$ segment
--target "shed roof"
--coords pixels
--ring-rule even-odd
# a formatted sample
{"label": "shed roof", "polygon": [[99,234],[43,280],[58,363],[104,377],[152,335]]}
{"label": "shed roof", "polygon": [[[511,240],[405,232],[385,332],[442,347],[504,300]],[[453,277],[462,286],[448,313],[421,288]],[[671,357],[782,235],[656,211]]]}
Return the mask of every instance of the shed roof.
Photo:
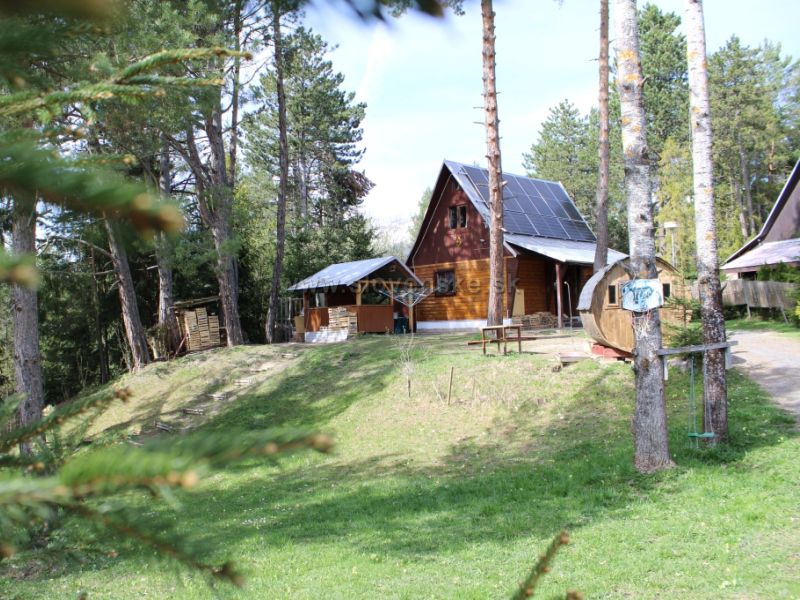
{"label": "shed roof", "polygon": [[[737,260],[745,253],[749,251],[762,242],[769,233],[779,216],[786,206],[795,188],[800,182],[800,160],[798,160],[784,186],[781,191],[775,204],[771,210],[760,231],[755,237],[748,241],[728,258],[723,264],[722,270],[734,272],[737,267],[730,267]],[[786,261],[774,261],[777,262],[788,262]],[[766,263],[759,263],[760,266]]]}
{"label": "shed roof", "polygon": [[732,273],[737,272],[755,270],[762,266],[783,263],[795,263],[800,262],[800,238],[771,242],[765,242],[725,263],[721,270]]}
{"label": "shed roof", "polygon": [[[593,265],[597,243],[589,242],[546,238],[506,233],[503,237],[508,244],[548,257],[560,262],[585,265]],[[607,263],[614,263],[627,255],[609,248]]]}
{"label": "shed roof", "polygon": [[366,278],[394,262],[399,266],[400,270],[397,277],[384,276],[383,279],[402,281],[411,280],[419,285],[423,285],[410,269],[394,256],[383,257],[343,263],[333,264],[312,275],[288,288],[288,291],[299,291],[324,288],[333,288],[351,285]]}

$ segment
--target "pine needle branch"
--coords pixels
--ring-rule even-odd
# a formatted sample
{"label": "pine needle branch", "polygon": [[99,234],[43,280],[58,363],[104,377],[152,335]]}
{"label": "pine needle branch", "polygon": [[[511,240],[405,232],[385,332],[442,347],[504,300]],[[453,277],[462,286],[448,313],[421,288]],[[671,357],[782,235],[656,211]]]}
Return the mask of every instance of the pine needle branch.
{"label": "pine needle branch", "polygon": [[524,582],[520,586],[516,593],[512,596],[512,600],[524,600],[533,596],[537,584],[542,576],[550,570],[549,564],[561,547],[569,543],[569,536],[566,531],[562,531],[553,540],[545,552],[539,559]]}
{"label": "pine needle branch", "polygon": [[207,48],[167,50],[153,54],[127,67],[115,76],[114,81],[118,83],[130,83],[130,78],[169,64],[214,57],[239,57],[248,60],[252,59],[252,55],[247,52],[239,52],[220,47]]}
{"label": "pine needle branch", "polygon": [[93,509],[82,503],[64,504],[64,508],[83,517],[101,524],[105,527],[128,538],[135,539],[156,549],[160,554],[171,557],[199,571],[207,573],[216,578],[226,580],[237,586],[241,586],[244,580],[241,574],[237,572],[231,563],[225,563],[219,567],[202,562],[190,553],[163,539],[142,530],[127,522],[121,521]]}
{"label": "pine needle branch", "polygon": [[38,275],[35,266],[35,261],[34,257],[25,255],[11,255],[6,253],[4,249],[0,246],[0,282],[15,283],[25,287],[35,287],[38,282]]}
{"label": "pine needle branch", "polygon": [[130,397],[130,392],[125,387],[114,391],[110,391],[100,394],[89,396],[80,400],[63,404],[41,419],[0,435],[0,453],[4,453],[16,446],[41,435],[52,428],[61,425],[71,418],[85,414],[91,409],[105,407],[117,399],[124,401]]}

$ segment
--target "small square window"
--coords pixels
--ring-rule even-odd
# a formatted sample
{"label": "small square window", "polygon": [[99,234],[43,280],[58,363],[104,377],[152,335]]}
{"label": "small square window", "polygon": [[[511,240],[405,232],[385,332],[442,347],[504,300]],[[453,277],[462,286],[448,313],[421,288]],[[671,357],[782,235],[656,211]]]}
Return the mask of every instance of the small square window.
{"label": "small square window", "polygon": [[466,205],[460,205],[456,206],[449,207],[449,227],[452,229],[461,228],[465,228],[467,224],[467,209]]}
{"label": "small square window", "polygon": [[662,284],[663,294],[663,298],[666,299],[670,297],[671,297],[671,284],[669,283],[664,283]]}
{"label": "small square window", "polygon": [[435,292],[437,296],[441,296],[454,295],[456,291],[455,273],[454,270],[445,270],[441,271],[437,271],[435,275]]}
{"label": "small square window", "polygon": [[618,305],[617,285],[608,285],[608,305]]}

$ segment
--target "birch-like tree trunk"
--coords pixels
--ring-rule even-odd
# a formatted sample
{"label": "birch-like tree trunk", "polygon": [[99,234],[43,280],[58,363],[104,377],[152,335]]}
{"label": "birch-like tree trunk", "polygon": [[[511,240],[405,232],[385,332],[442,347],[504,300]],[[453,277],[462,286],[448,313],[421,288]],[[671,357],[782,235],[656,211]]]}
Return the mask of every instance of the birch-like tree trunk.
{"label": "birch-like tree trunk", "polygon": [[596,228],[597,242],[593,270],[597,272],[606,266],[608,254],[608,209],[609,163],[609,20],[609,11],[608,0],[600,0],[600,41],[599,64],[599,118],[600,122],[598,154],[599,160],[598,186],[596,200]]}
{"label": "birch-like tree trunk", "polygon": [[276,238],[276,252],[266,327],[266,343],[276,342],[275,331],[285,247],[285,232],[286,210],[288,175],[288,143],[286,105],[284,85],[284,66],[283,49],[280,25],[280,8],[278,2],[273,2],[272,11],[274,52],[279,129],[279,162],[280,174],[277,209]]}
{"label": "birch-like tree trunk", "polygon": [[[41,419],[44,399],[41,360],[39,348],[38,297],[36,290],[31,288],[13,284],[11,288],[11,306],[13,330],[13,357],[16,385],[16,392],[23,396],[18,409],[18,423],[24,425]],[[12,237],[12,248],[15,254],[35,254],[36,213],[34,202],[15,199],[13,210]],[[21,444],[21,453],[31,453],[30,444]]]}
{"label": "birch-like tree trunk", "polygon": [[[625,191],[627,199],[631,266],[634,278],[657,279],[653,215],[652,210],[650,173],[646,137],[642,91],[643,81],[640,61],[636,4],[635,0],[616,0],[615,8],[618,75],[625,178]],[[645,313],[634,313],[634,362],[636,397],[636,405],[633,419],[634,463],[637,471],[649,473],[673,466],[669,453],[662,362],[657,353],[662,343],[661,327],[658,309]]]}
{"label": "birch-like tree trunk", "polygon": [[131,371],[137,371],[150,362],[150,357],[143,325],[139,314],[133,281],[126,252],[119,240],[114,226],[109,220],[105,219],[111,257],[117,281],[122,315],[127,340],[131,353]]}
{"label": "birch-like tree trunk", "polygon": [[494,15],[492,0],[481,0],[483,31],[483,70],[484,98],[490,202],[489,260],[490,274],[487,322],[489,326],[502,324],[504,307],[503,230],[503,202],[502,195],[503,189],[496,84],[496,64]]}
{"label": "birch-like tree trunk", "polygon": [[[724,342],[726,338],[719,275],[719,260],[717,247],[712,155],[712,134],[703,12],[701,0],[686,0],[685,11],[688,69],[690,92],[690,113],[692,142],[698,285],[700,296],[704,344]],[[711,350],[704,355],[704,431],[715,433],[717,441],[726,439],[728,434],[727,411],[727,388],[724,350]]]}

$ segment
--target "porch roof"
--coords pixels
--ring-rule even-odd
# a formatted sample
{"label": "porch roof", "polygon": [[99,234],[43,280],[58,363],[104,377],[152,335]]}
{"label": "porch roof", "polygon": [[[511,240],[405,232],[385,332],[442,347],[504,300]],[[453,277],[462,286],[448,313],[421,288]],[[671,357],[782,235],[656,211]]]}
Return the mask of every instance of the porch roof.
{"label": "porch roof", "polygon": [[[560,262],[583,265],[593,265],[597,243],[580,241],[547,238],[505,233],[504,238],[505,242],[513,246],[539,254]],[[626,255],[609,248],[608,252],[607,265],[626,257]]]}
{"label": "porch roof", "polygon": [[[350,262],[333,264],[289,287],[287,291],[300,291],[318,289],[332,289],[349,286],[372,275],[377,274],[379,279],[390,281],[411,281],[421,286],[421,282],[406,265],[394,256],[389,256]],[[393,270],[390,266],[395,266]]]}

